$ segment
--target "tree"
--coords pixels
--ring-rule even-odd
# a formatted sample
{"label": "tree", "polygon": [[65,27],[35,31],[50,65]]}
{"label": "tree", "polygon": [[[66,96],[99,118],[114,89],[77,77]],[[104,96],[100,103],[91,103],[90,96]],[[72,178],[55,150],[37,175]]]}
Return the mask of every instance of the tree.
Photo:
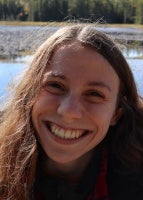
{"label": "tree", "polygon": [[136,13],[135,18],[135,23],[142,24],[143,24],[143,0],[136,0],[136,11],[135,15]]}

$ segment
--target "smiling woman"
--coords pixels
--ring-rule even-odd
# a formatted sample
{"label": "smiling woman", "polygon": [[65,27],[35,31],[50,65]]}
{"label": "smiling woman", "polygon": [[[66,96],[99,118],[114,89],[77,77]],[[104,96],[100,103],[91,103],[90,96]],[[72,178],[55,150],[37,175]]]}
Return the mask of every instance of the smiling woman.
{"label": "smiling woman", "polygon": [[120,108],[116,108],[117,97],[119,92],[119,79],[115,71],[105,58],[90,47],[84,47],[78,42],[74,42],[70,44],[63,45],[55,51],[51,59],[49,66],[47,66],[46,79],[44,85],[37,98],[33,107],[32,114],[33,123],[38,134],[42,145],[47,155],[53,160],[60,163],[74,162],[74,166],[79,166],[81,163],[79,158],[85,154],[93,151],[94,147],[102,141],[105,136],[110,125],[116,123],[117,117],[120,112]]}
{"label": "smiling woman", "polygon": [[105,34],[96,30],[96,27],[85,25],[76,25],[63,28],[58,31],[46,41],[43,44],[37,51],[29,68],[16,88],[12,98],[3,114],[1,118],[0,131],[0,199],[19,200],[35,199],[67,200],[99,200],[104,199],[109,200],[141,200],[143,197],[143,188],[142,183],[143,175],[142,171],[143,157],[143,126],[142,122],[143,116],[143,101],[138,97],[136,86],[131,72],[128,65],[117,44]]}

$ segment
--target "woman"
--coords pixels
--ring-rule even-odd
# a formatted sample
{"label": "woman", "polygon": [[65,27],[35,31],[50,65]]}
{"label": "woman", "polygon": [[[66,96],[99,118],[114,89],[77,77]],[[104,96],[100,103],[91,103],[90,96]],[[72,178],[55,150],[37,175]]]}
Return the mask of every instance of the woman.
{"label": "woman", "polygon": [[117,45],[112,39],[92,26],[76,25],[62,28],[45,41],[37,51],[29,68],[16,88],[10,103],[8,105],[1,120],[0,129],[0,171],[1,175],[0,184],[0,198],[12,200],[33,199],[44,199],[81,200],[85,199],[90,200],[99,200],[104,199],[115,200],[134,199],[139,200],[143,198],[143,174],[142,170],[143,156],[143,105],[142,100],[138,95],[133,76],[126,61]]}

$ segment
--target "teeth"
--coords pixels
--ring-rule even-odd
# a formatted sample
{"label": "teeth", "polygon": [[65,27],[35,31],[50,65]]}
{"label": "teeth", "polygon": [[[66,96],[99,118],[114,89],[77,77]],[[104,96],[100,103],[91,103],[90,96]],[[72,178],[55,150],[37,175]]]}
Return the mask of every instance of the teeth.
{"label": "teeth", "polygon": [[74,131],[73,133],[72,131],[71,138],[76,138],[76,132]]}
{"label": "teeth", "polygon": [[74,139],[78,138],[82,135],[84,131],[78,130],[68,130],[70,129],[67,130],[57,126],[58,125],[52,124],[51,125],[51,129],[52,133],[61,138],[68,139]]}
{"label": "teeth", "polygon": [[67,131],[66,131],[65,135],[65,139],[70,139],[71,137],[71,131],[69,130]]}
{"label": "teeth", "polygon": [[58,136],[62,138],[64,138],[65,134],[64,136],[64,131],[61,129],[60,129],[57,135]]}
{"label": "teeth", "polygon": [[55,132],[56,128],[56,126],[55,125],[51,126],[52,133],[53,132]]}

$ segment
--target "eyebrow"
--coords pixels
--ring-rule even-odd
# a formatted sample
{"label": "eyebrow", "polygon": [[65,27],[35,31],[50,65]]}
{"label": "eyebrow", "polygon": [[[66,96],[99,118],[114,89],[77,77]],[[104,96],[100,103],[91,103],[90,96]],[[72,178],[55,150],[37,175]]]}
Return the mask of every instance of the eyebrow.
{"label": "eyebrow", "polygon": [[97,81],[91,81],[93,82],[89,82],[88,85],[89,86],[96,86],[108,89],[110,91],[111,91],[111,87],[105,83],[100,81],[99,82]]}
{"label": "eyebrow", "polygon": [[58,72],[47,72],[46,74],[45,72],[44,79],[48,77],[48,76],[58,78],[65,80],[66,78],[62,73]]}

